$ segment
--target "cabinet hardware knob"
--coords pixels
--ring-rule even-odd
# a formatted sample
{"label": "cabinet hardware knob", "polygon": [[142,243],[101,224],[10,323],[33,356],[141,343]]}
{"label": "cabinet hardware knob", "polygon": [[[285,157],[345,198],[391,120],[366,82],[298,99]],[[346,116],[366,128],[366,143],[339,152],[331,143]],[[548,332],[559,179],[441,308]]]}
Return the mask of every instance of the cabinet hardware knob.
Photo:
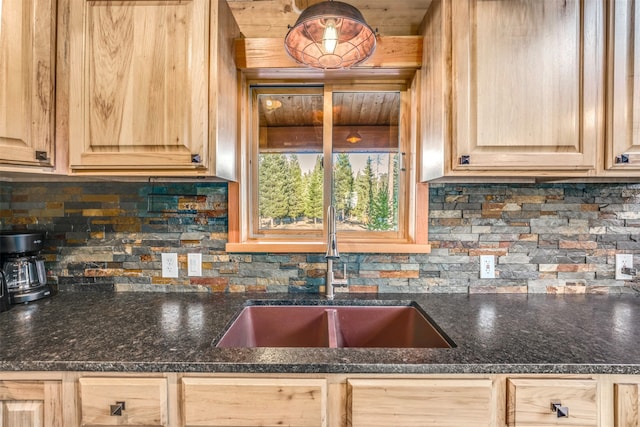
{"label": "cabinet hardware knob", "polygon": [[559,418],[567,417],[569,416],[569,412],[568,407],[562,405],[560,401],[551,401],[551,411],[556,413],[558,419]]}
{"label": "cabinet hardware knob", "polygon": [[464,165],[469,165],[470,163],[470,156],[468,155],[461,155],[459,159],[459,164]]}
{"label": "cabinet hardware knob", "polygon": [[36,160],[40,161],[44,161],[48,160],[47,153],[46,151],[36,151],[35,154]]}
{"label": "cabinet hardware knob", "polygon": [[626,164],[630,163],[630,160],[628,154],[622,154],[615,157],[615,163],[618,164]]}
{"label": "cabinet hardware knob", "polygon": [[198,154],[193,154],[191,158],[191,162],[194,163],[201,163],[201,156]]}
{"label": "cabinet hardware knob", "polygon": [[125,402],[123,401],[119,401],[114,405],[110,405],[110,415],[113,416],[122,416],[122,411],[125,410]]}

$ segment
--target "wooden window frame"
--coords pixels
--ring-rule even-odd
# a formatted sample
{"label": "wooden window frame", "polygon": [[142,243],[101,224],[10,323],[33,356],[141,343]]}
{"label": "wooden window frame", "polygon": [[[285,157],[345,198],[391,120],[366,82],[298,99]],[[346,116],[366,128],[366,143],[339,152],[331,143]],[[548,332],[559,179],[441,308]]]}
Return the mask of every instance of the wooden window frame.
{"label": "wooden window frame", "polygon": [[[402,137],[406,145],[404,164],[407,183],[401,213],[405,216],[403,235],[398,238],[375,236],[368,237],[366,231],[355,237],[338,233],[339,250],[344,253],[429,253],[431,248],[428,242],[428,184],[417,181],[418,111],[418,90],[415,78],[411,86],[399,90],[401,98],[400,122]],[[225,252],[254,253],[324,253],[326,249],[325,224],[322,233],[318,236],[305,236],[301,238],[285,237],[252,237],[251,223],[252,205],[255,201],[252,190],[251,163],[254,126],[251,119],[252,97],[251,86],[269,87],[267,85],[296,85],[296,82],[249,82],[243,81],[240,89],[242,102],[240,114],[243,125],[240,130],[239,168],[241,172],[239,181],[228,183],[228,241]],[[338,82],[334,84],[318,82],[314,85],[324,87],[325,111],[332,102],[332,93],[337,92],[356,91],[360,87],[366,87],[368,91],[376,91],[376,87],[389,91],[391,87],[403,88],[407,82],[389,82],[360,82]],[[327,118],[325,117],[323,133],[324,139],[331,138],[332,126],[327,126]],[[331,156],[331,144],[324,143],[324,157]],[[329,188],[331,173],[325,173],[324,189]],[[326,207],[329,196],[325,190],[324,195]],[[330,171],[332,167],[331,161],[324,167]],[[332,116],[328,123],[332,124]]]}

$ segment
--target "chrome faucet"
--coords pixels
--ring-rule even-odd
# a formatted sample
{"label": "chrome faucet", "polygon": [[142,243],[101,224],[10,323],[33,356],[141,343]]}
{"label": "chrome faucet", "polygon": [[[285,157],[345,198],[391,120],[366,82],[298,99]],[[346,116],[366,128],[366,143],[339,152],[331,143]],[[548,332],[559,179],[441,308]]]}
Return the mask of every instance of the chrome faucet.
{"label": "chrome faucet", "polygon": [[339,259],[340,257],[337,245],[337,239],[335,209],[331,204],[327,211],[327,251],[325,257],[327,261],[326,284],[325,294],[327,299],[334,299],[334,285],[347,285],[348,283],[346,272],[346,264],[344,264],[344,278],[339,280],[335,279],[333,269],[333,261]]}

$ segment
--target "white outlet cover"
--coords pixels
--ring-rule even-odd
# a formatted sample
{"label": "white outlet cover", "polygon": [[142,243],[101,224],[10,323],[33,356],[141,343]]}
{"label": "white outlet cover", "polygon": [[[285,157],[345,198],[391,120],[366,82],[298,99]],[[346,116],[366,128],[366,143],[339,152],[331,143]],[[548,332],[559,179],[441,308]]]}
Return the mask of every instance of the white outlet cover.
{"label": "white outlet cover", "polygon": [[616,254],[615,259],[615,280],[632,280],[633,276],[626,274],[621,273],[622,268],[633,268],[633,254]]}
{"label": "white outlet cover", "polygon": [[162,265],[162,278],[178,278],[179,271],[177,253],[161,253]]}
{"label": "white outlet cover", "polygon": [[495,278],[495,257],[492,255],[480,255],[480,278],[490,279]]}
{"label": "white outlet cover", "polygon": [[188,253],[188,276],[202,276],[202,253]]}

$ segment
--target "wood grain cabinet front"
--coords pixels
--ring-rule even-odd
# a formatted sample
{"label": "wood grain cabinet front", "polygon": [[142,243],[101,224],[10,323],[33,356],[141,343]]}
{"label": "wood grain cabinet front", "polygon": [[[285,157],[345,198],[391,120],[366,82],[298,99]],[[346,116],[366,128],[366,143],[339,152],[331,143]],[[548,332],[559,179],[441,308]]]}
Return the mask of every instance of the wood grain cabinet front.
{"label": "wood grain cabinet front", "polygon": [[424,20],[424,65],[421,71],[422,98],[421,129],[422,146],[421,179],[427,180],[448,176],[588,176],[596,174],[598,146],[602,143],[603,111],[604,6],[602,1],[526,1],[434,0]]}
{"label": "wood grain cabinet front", "polygon": [[610,9],[608,14],[609,22],[607,70],[608,82],[607,116],[606,163],[607,174],[627,177],[631,171],[636,176],[640,169],[640,3],[636,1],[620,0],[611,0],[606,3]]}
{"label": "wood grain cabinet front", "polygon": [[21,380],[17,381],[0,381],[0,427],[65,427],[62,418],[62,387],[60,381],[36,381]]}
{"label": "wood grain cabinet front", "polygon": [[379,427],[400,426],[404,427],[433,426],[446,427],[473,426],[492,426],[493,403],[492,398],[492,381],[488,379],[364,379],[348,379],[347,384],[347,425],[354,427]]}
{"label": "wood grain cabinet front", "polygon": [[599,425],[597,404],[598,388],[598,381],[594,379],[564,379],[542,378],[509,378],[507,382],[507,426],[533,426],[537,427],[556,426],[577,426],[586,427]]}
{"label": "wood grain cabinet front", "polygon": [[193,378],[189,377],[182,380],[183,427],[230,427],[239,426],[248,427],[256,426],[327,427],[327,384],[325,379],[283,378]]}
{"label": "wood grain cabinet front", "polygon": [[636,381],[627,381],[614,384],[614,427],[640,427],[640,382]]}
{"label": "wood grain cabinet front", "polygon": [[4,0],[0,6],[0,165],[54,166],[54,92],[55,62],[56,0]]}
{"label": "wood grain cabinet front", "polygon": [[81,377],[79,381],[79,389],[81,420],[81,426],[154,426],[163,427],[168,426],[168,387],[166,378],[141,378]]}
{"label": "wood grain cabinet front", "polygon": [[233,41],[240,33],[225,0],[92,1],[70,0],[69,15],[69,54],[70,84],[69,98],[70,170],[75,173],[161,174],[214,175],[234,180],[236,159],[237,77],[233,53]]}

